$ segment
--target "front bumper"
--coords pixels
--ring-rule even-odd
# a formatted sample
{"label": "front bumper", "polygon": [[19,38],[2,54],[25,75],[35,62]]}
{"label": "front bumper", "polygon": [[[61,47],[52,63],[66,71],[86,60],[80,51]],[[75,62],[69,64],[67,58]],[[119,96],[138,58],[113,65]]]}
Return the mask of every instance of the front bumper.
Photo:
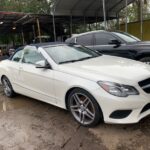
{"label": "front bumper", "polygon": [[[99,104],[102,110],[104,119],[104,122],[108,123],[123,124],[127,124],[136,123],[138,122],[145,117],[150,115],[150,107],[149,109],[150,101],[150,94],[146,94],[145,92],[141,90],[140,93],[140,95],[136,95],[130,96],[124,98],[113,96],[106,92],[100,89],[98,89],[92,93]],[[125,114],[120,114],[124,117],[113,117],[112,114],[117,111],[123,113],[127,113]]]}

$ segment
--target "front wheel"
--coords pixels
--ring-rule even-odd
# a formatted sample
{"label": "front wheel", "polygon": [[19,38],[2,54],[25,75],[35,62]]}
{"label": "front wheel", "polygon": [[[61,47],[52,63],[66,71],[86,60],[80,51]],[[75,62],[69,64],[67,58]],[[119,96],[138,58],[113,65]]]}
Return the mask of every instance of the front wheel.
{"label": "front wheel", "polygon": [[97,125],[99,122],[103,120],[103,117],[102,112],[98,104],[91,94],[90,94],[86,91],[82,89],[74,89],[69,95],[68,99],[68,103],[69,109],[71,113],[77,122],[84,126],[88,127],[92,127]]}
{"label": "front wheel", "polygon": [[15,93],[10,82],[8,78],[4,76],[2,79],[2,83],[4,91],[4,92],[6,96],[11,98],[15,96]]}
{"label": "front wheel", "polygon": [[141,58],[140,61],[149,65],[150,65],[150,57],[143,57],[145,58]]}

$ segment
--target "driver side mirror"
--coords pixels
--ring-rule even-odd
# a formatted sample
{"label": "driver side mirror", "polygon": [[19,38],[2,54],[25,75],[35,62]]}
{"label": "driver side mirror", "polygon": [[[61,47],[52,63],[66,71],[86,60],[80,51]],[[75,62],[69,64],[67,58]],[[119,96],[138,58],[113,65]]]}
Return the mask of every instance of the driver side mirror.
{"label": "driver side mirror", "polygon": [[118,40],[112,40],[108,43],[111,45],[117,45],[114,47],[119,47],[121,44],[122,43]]}
{"label": "driver side mirror", "polygon": [[39,61],[35,64],[37,69],[38,68],[41,69],[39,68],[47,69],[51,69],[51,67],[49,63],[48,64],[47,60],[43,60]]}

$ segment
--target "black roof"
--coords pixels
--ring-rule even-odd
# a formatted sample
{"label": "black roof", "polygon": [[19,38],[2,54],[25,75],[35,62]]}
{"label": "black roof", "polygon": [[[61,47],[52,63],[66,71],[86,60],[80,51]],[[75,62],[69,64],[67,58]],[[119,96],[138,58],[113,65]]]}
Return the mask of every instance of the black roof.
{"label": "black roof", "polygon": [[38,48],[41,47],[50,46],[54,46],[62,44],[66,44],[68,43],[60,42],[48,42],[46,43],[39,43],[26,45],[22,46],[17,48],[16,51],[22,50],[25,46],[34,46]]}
{"label": "black roof", "polygon": [[[52,46],[56,46],[62,44],[66,44],[68,43],[60,42],[49,42],[45,43],[39,43],[33,44],[22,46],[16,49],[14,54],[18,51],[22,50],[22,48],[23,50],[25,46],[34,46],[38,48],[41,47]],[[11,58],[15,55],[12,55],[12,57],[11,55],[9,59],[13,59]]]}

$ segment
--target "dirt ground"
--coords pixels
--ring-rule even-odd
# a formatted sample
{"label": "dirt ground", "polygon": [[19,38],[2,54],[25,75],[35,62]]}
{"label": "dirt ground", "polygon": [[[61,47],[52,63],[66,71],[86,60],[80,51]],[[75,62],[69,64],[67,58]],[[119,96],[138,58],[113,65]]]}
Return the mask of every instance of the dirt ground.
{"label": "dirt ground", "polygon": [[0,86],[0,150],[150,150],[150,117],[145,118],[141,122],[137,124],[127,125],[117,125],[101,124],[95,128],[85,128],[78,125],[67,111],[58,108],[45,103],[40,102],[36,100],[19,95],[13,99],[9,99],[5,97]]}

